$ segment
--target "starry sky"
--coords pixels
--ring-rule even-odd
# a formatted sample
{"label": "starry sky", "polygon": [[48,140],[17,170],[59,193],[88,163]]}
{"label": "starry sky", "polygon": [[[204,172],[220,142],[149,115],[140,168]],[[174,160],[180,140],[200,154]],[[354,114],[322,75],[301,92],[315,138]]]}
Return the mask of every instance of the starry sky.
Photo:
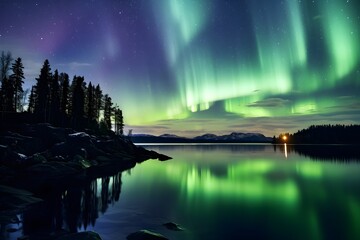
{"label": "starry sky", "polygon": [[360,1],[351,0],[185,0],[23,0],[0,0],[0,50],[11,51],[13,57],[22,57],[25,69],[25,89],[34,84],[44,60],[49,59],[52,68],[73,75],[85,76],[86,82],[99,83],[104,91],[110,95],[115,103],[122,108],[125,118],[126,129],[133,129],[133,133],[165,134],[171,133],[183,136],[194,136],[206,133],[227,134],[234,131],[243,132],[260,132],[268,136],[278,135],[283,132],[294,132],[313,124],[360,124]]}

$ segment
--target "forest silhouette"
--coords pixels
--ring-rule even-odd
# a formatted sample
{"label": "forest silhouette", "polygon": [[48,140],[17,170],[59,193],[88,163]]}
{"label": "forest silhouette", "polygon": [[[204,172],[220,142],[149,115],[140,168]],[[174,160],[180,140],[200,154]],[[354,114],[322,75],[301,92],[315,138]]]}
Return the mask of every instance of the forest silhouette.
{"label": "forest silhouette", "polygon": [[68,127],[78,130],[82,130],[87,129],[99,134],[107,134],[114,128],[116,135],[123,135],[123,130],[124,124],[122,111],[117,105],[112,102],[112,98],[107,94],[104,94],[99,84],[95,86],[90,82],[86,83],[84,77],[74,75],[71,84],[68,73],[59,73],[57,69],[52,73],[49,61],[45,60],[41,69],[35,85],[31,87],[31,91],[23,89],[24,79],[24,66],[20,57],[13,61],[11,53],[2,51],[0,58],[0,77],[1,81],[0,88],[0,115],[1,125],[0,130],[5,130],[16,124],[23,123],[49,123],[54,126],[63,127]]}
{"label": "forest silhouette", "polygon": [[274,135],[273,139],[273,143],[279,143],[302,144],[360,144],[360,125],[341,125],[339,124],[335,125],[313,125],[305,129],[300,130],[293,134],[285,133],[286,134],[281,134],[276,138]]}

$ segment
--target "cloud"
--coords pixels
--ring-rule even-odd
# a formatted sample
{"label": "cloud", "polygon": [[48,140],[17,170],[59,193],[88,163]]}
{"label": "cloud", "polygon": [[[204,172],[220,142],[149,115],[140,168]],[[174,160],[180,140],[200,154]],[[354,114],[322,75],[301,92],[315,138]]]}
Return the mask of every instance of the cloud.
{"label": "cloud", "polygon": [[281,98],[267,98],[269,99],[260,100],[247,105],[247,107],[282,107],[290,102],[290,100]]}
{"label": "cloud", "polygon": [[328,109],[332,110],[332,113],[336,111],[336,112],[340,113],[347,112],[351,112],[358,111],[360,108],[360,102],[357,101],[353,102],[347,103],[335,105],[326,107],[326,109]]}
{"label": "cloud", "polygon": [[351,99],[355,97],[351,95],[345,95],[343,96],[339,96],[336,98],[341,99],[346,99],[344,100],[348,99]]}

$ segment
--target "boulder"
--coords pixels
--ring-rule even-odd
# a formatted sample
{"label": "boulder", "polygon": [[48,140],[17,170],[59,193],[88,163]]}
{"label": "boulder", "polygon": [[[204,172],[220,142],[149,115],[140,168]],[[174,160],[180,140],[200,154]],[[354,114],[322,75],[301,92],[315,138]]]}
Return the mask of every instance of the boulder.
{"label": "boulder", "polygon": [[183,228],[178,224],[171,222],[169,222],[162,225],[165,226],[167,229],[175,231],[183,231]]}
{"label": "boulder", "polygon": [[129,240],[169,240],[166,237],[158,233],[153,232],[148,230],[142,230],[135,232],[128,235],[127,238]]}
{"label": "boulder", "polygon": [[26,155],[19,153],[13,150],[13,147],[0,145],[0,163],[3,165],[11,167],[22,167],[27,165],[27,159],[28,159]]}
{"label": "boulder", "polygon": [[45,145],[44,144],[40,139],[33,137],[21,135],[21,134],[8,131],[4,136],[0,136],[0,143],[4,145],[9,146],[14,150],[21,153],[28,155],[32,154],[38,151],[41,151],[45,149]]}
{"label": "boulder", "polygon": [[68,234],[59,238],[56,239],[58,240],[101,240],[101,238],[98,233],[91,231],[86,231],[88,232],[84,232]]}
{"label": "boulder", "polygon": [[67,135],[66,139],[69,143],[80,144],[87,144],[91,139],[90,135],[84,132],[78,132],[74,133]]}
{"label": "boulder", "polygon": [[54,127],[47,123],[39,123],[37,124],[26,124],[23,128],[21,134],[25,135],[34,139],[38,139],[35,141],[41,142],[41,149],[35,149],[30,153],[32,154],[36,152],[40,152],[45,150],[57,143],[65,141],[68,134],[73,132],[73,130],[65,128],[60,128]]}
{"label": "boulder", "polygon": [[60,128],[51,126],[51,124],[47,123],[40,123],[38,124],[32,125],[33,130],[32,132],[34,136],[38,137],[42,140],[45,140],[51,145],[56,143],[65,141],[66,137],[67,136],[69,132],[73,132],[72,130],[64,128]]}
{"label": "boulder", "polygon": [[96,164],[97,166],[97,162],[95,161],[88,161],[87,159],[80,155],[76,155],[74,156],[72,161],[81,165],[84,169],[93,166],[93,162],[95,166]]}
{"label": "boulder", "polygon": [[52,150],[56,156],[56,153],[66,154],[72,156],[76,155],[80,155],[86,158],[92,159],[99,155],[108,155],[105,152],[97,148],[94,144],[95,141],[96,143],[96,138],[91,136],[88,134],[84,132],[79,132],[77,133],[69,134],[66,139],[66,142],[55,145],[52,149]]}

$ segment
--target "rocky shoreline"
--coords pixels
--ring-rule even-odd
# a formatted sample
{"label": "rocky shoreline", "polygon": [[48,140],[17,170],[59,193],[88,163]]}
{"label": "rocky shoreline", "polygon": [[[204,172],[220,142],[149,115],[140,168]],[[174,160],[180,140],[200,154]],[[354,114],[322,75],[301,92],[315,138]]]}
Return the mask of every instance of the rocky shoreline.
{"label": "rocky shoreline", "polygon": [[[23,211],[29,206],[42,200],[38,198],[38,194],[54,187],[65,189],[69,186],[100,177],[109,175],[132,168],[138,163],[150,159],[167,160],[172,158],[165,155],[136,146],[127,138],[112,134],[105,136],[96,136],[88,132],[77,132],[71,129],[53,127],[49,124],[25,124],[9,131],[0,133],[0,206],[0,222],[2,226],[16,221],[16,214]],[[78,239],[76,234],[67,239]],[[101,239],[95,234],[93,239]]]}

